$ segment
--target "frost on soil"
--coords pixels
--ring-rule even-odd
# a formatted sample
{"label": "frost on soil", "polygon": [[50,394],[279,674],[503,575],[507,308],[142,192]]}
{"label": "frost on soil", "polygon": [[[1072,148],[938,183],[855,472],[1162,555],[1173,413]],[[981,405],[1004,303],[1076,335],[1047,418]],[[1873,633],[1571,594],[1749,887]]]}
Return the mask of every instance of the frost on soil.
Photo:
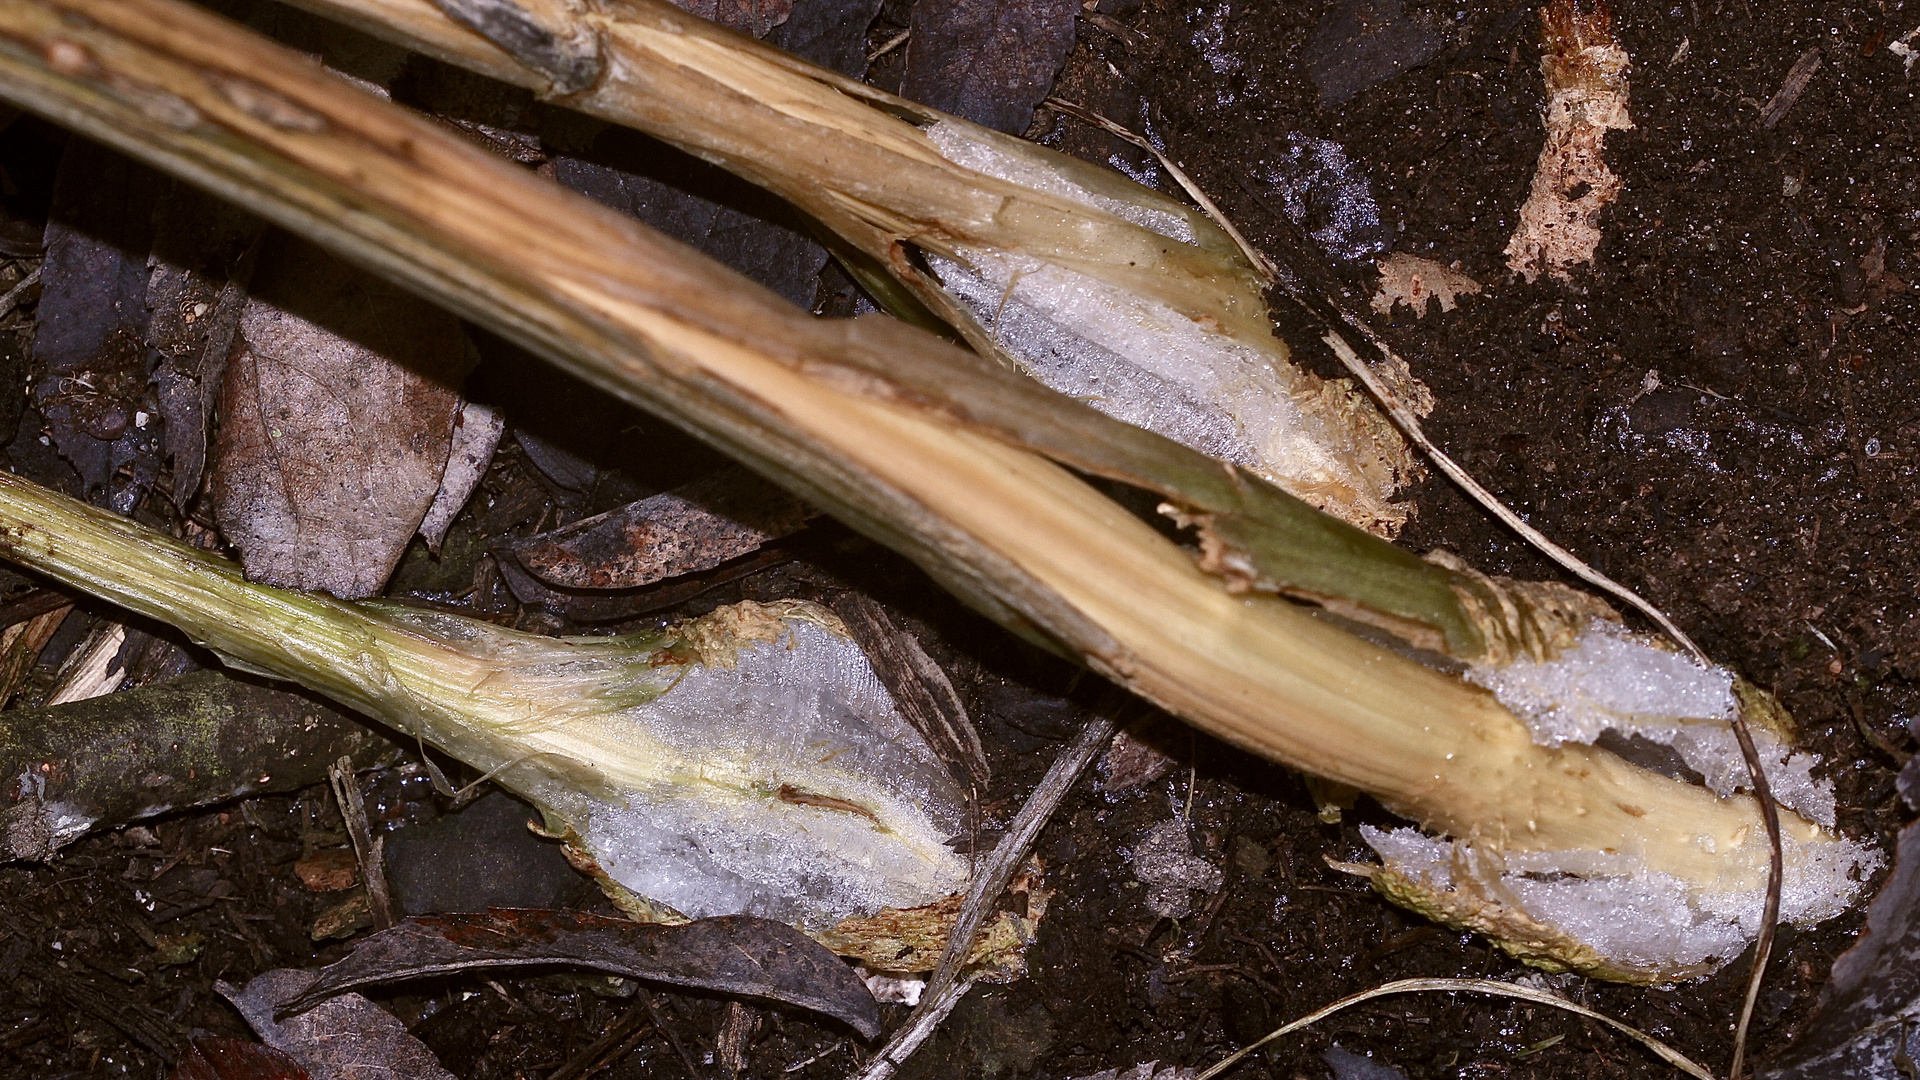
{"label": "frost on soil", "polygon": [[1544,271],[1559,280],[1568,280],[1573,267],[1591,262],[1601,239],[1599,220],[1602,211],[1616,200],[1625,185],[1606,165],[1602,151],[1606,132],[1633,127],[1628,110],[1628,54],[1613,34],[1608,13],[1602,5],[1580,5],[1573,0],[1554,0],[1541,10],[1543,54],[1541,63],[1549,98],[1543,114],[1547,138],[1539,156],[1527,201],[1520,210],[1520,223],[1506,249],[1510,268],[1532,282]]}

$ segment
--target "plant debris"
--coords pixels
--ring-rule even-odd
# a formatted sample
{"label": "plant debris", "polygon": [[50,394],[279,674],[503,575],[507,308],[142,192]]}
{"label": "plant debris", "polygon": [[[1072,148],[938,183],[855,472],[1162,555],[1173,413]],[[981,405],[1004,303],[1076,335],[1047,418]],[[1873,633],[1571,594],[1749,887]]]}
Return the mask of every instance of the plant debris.
{"label": "plant debris", "polygon": [[214,513],[254,579],[356,599],[378,594],[439,495],[464,407],[455,390],[473,363],[472,348],[454,317],[303,242],[284,240],[263,253],[240,324],[238,346],[226,370],[213,475]]}
{"label": "plant debris", "polygon": [[321,971],[309,985],[274,999],[280,1017],[312,1010],[349,988],[473,969],[562,964],[715,992],[783,1003],[833,1016],[870,1038],[881,1029],[878,1009],[862,981],[827,949],[785,924],[743,916],[730,916],[665,926],[584,913],[519,909],[495,909],[483,914],[449,914],[413,917],[359,942],[349,957]]}
{"label": "plant debris", "polygon": [[215,988],[232,1003],[266,1044],[295,1060],[315,1080],[358,1080],[362,1077],[388,1075],[414,1080],[455,1080],[425,1045],[411,1035],[396,1017],[358,994],[348,993],[332,997],[299,1014],[281,1017],[282,1003],[294,999],[317,981],[314,973],[278,968],[258,975],[240,988],[220,981]]}
{"label": "plant debris", "polygon": [[1193,855],[1189,824],[1185,820],[1173,819],[1154,826],[1135,848],[1132,857],[1135,875],[1149,888],[1144,902],[1149,911],[1162,918],[1181,919],[1193,913],[1192,893],[1209,894],[1219,889],[1224,881],[1224,873],[1209,862]]}
{"label": "plant debris", "polygon": [[1586,4],[1583,0],[1552,0],[1540,10],[1542,30],[1542,66],[1548,99],[1543,118],[1547,130],[1526,203],[1520,209],[1519,224],[1506,248],[1509,268],[1531,282],[1544,272],[1556,280],[1569,280],[1574,267],[1591,262],[1601,239],[1600,214],[1619,197],[1625,182],[1609,168],[1602,154],[1606,132],[1632,128],[1627,105],[1629,56],[1613,33],[1611,16],[1603,3]]}
{"label": "plant debris", "polygon": [[1075,20],[1082,6],[1074,0],[952,0],[942,3],[913,3],[901,95],[1002,132],[1018,134],[1026,130],[1036,105],[1046,96],[1074,40]]}
{"label": "plant debris", "polygon": [[1390,315],[1395,307],[1403,305],[1410,309],[1416,318],[1425,318],[1436,301],[1442,313],[1454,310],[1459,296],[1481,294],[1482,286],[1459,269],[1417,256],[1397,252],[1389,255],[1378,264],[1381,277],[1378,290],[1370,302],[1371,309],[1383,315]]}

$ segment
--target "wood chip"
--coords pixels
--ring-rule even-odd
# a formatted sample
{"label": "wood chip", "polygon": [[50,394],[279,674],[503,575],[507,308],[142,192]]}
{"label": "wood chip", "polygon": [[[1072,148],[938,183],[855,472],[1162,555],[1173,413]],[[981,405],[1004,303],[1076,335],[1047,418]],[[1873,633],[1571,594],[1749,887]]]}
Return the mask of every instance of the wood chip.
{"label": "wood chip", "polygon": [[1762,129],[1771,130],[1783,119],[1800,97],[1822,64],[1821,51],[1816,47],[1807,50],[1797,59],[1780,87],[1761,109],[1759,122]]}

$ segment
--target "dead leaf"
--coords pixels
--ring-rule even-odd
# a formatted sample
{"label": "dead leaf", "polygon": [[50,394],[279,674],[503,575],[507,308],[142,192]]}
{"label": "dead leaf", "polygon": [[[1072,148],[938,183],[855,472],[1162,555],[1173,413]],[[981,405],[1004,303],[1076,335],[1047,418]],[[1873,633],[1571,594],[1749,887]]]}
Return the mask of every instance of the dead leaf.
{"label": "dead leaf", "polygon": [[265,1045],[231,1038],[204,1036],[193,1040],[171,1075],[171,1080],[311,1080],[310,1075],[297,1061],[285,1053]]}
{"label": "dead leaf", "polygon": [[171,489],[174,502],[185,510],[198,493],[205,470],[209,434],[217,394],[246,301],[246,287],[265,225],[261,219],[219,198],[176,180],[158,214],[146,296],[148,312],[147,341],[161,359],[154,378],[168,456],[172,459]]}
{"label": "dead leaf", "polygon": [[1100,767],[1103,777],[1100,788],[1108,792],[1123,791],[1157,780],[1172,770],[1177,760],[1164,748],[1174,741],[1191,742],[1182,726],[1154,718],[1133,724],[1116,734],[1101,759]]}
{"label": "dead leaf", "polygon": [[276,1020],[276,1010],[315,982],[315,973],[279,968],[255,977],[242,989],[220,980],[214,987],[238,1010],[264,1042],[292,1058],[315,1080],[367,1080],[372,1077],[388,1076],[413,1080],[454,1080],[425,1045],[408,1033],[399,1020],[363,997],[352,993],[329,998],[311,1009],[283,1020]]}
{"label": "dead leaf", "polygon": [[902,95],[994,129],[1016,135],[1026,130],[1038,102],[1047,95],[1075,39],[1075,19],[1082,6],[1075,0],[951,0],[945,3],[915,3],[912,8]]}
{"label": "dead leaf", "polygon": [[513,541],[504,547],[522,567],[548,585],[568,589],[628,589],[716,567],[801,528],[811,514],[798,498],[743,468],[729,467],[701,480],[546,533]]}
{"label": "dead leaf", "polygon": [[277,585],[327,591],[346,599],[372,596],[382,588],[440,490],[462,405],[454,389],[471,365],[472,350],[456,318],[307,244],[288,240],[263,253],[240,325],[240,341],[226,371],[213,488],[214,510],[222,531],[239,548],[248,576]]}
{"label": "dead leaf", "polygon": [[148,263],[155,198],[168,182],[154,172],[92,142],[76,138],[61,159],[48,228],[33,353],[37,379],[31,394],[56,449],[77,470],[85,496],[127,513],[157,474],[161,436],[157,404],[149,389],[145,336]]}
{"label": "dead leaf", "polygon": [[736,31],[756,37],[763,37],[775,27],[787,21],[794,7],[794,0],[670,0],[678,7],[692,14],[711,20]]}
{"label": "dead leaf", "polygon": [[436,558],[450,527],[486,474],[505,429],[505,420],[496,410],[467,401],[456,420],[446,466],[437,494],[417,530]]}
{"label": "dead leaf", "polygon": [[743,916],[703,919],[679,925],[646,924],[578,912],[496,908],[481,914],[452,914],[411,918],[363,940],[348,957],[322,970],[311,985],[280,1000],[282,1013],[315,1007],[329,996],[352,987],[479,968],[566,964],[670,984],[787,1003],[833,1016],[870,1038],[879,1031],[878,1007],[857,975],[823,946],[783,923]]}
{"label": "dead leaf", "polygon": [[665,147],[634,132],[616,129],[603,132],[587,154],[558,156],[554,163],[554,178],[564,186],[682,240],[807,308],[814,304],[827,254],[789,207],[713,166]]}
{"label": "dead leaf", "polygon": [[315,892],[333,892],[351,888],[358,880],[358,865],[352,850],[344,847],[316,851],[298,860],[294,866],[294,872],[306,888]]}
{"label": "dead leaf", "polygon": [[1443,313],[1455,310],[1457,297],[1464,294],[1481,294],[1482,286],[1463,272],[1435,261],[1404,253],[1393,253],[1378,264],[1381,277],[1378,291],[1371,301],[1372,310],[1388,315],[1396,305],[1405,304],[1418,318],[1424,318],[1435,300]]}

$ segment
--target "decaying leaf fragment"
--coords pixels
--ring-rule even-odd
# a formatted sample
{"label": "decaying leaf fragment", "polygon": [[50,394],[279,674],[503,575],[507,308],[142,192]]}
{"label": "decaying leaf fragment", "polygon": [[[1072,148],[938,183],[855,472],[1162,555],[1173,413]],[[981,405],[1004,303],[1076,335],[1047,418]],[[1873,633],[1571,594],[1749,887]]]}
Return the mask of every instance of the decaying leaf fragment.
{"label": "decaying leaf fragment", "polygon": [[414,917],[361,941],[350,956],[327,967],[297,996],[279,1002],[280,1014],[303,1012],[350,988],[474,969],[550,965],[577,966],[669,984],[781,1002],[835,1016],[870,1038],[879,1028],[878,1008],[859,977],[824,947],[782,923],[748,917],[722,917],[672,925],[649,924],[580,912],[495,908],[487,912]]}
{"label": "decaying leaf fragment", "polygon": [[316,977],[311,973],[289,969],[275,969],[257,976],[240,989],[221,980],[214,987],[229,1000],[266,1044],[294,1059],[315,1080],[357,1080],[364,1077],[391,1076],[417,1080],[454,1080],[424,1043],[413,1037],[396,1017],[358,994],[346,994],[330,999],[311,1010],[281,1021],[274,1018],[277,1006],[304,990]]}
{"label": "decaying leaf fragment", "polygon": [[1442,312],[1455,310],[1458,295],[1481,294],[1481,286],[1464,272],[1433,260],[1396,252],[1388,256],[1378,264],[1381,277],[1378,293],[1371,300],[1372,310],[1387,315],[1398,305],[1409,307],[1417,318],[1424,318],[1436,300]]}
{"label": "decaying leaf fragment", "polygon": [[1531,282],[1544,272],[1559,280],[1568,280],[1573,267],[1591,262],[1601,238],[1599,216],[1618,197],[1625,183],[1607,167],[1602,154],[1606,131],[1632,128],[1628,107],[1629,56],[1612,31],[1610,14],[1601,0],[1554,0],[1541,10],[1543,51],[1541,64],[1549,100],[1543,113],[1547,137],[1538,160],[1529,195],[1520,212],[1520,224],[1506,248],[1510,268]]}
{"label": "decaying leaf fragment", "polygon": [[462,404],[456,389],[472,362],[470,347],[456,318],[307,244],[290,241],[263,255],[240,326],[240,342],[226,370],[213,484],[215,515],[253,578],[290,587],[324,590],[349,600],[378,593],[440,492]]}

